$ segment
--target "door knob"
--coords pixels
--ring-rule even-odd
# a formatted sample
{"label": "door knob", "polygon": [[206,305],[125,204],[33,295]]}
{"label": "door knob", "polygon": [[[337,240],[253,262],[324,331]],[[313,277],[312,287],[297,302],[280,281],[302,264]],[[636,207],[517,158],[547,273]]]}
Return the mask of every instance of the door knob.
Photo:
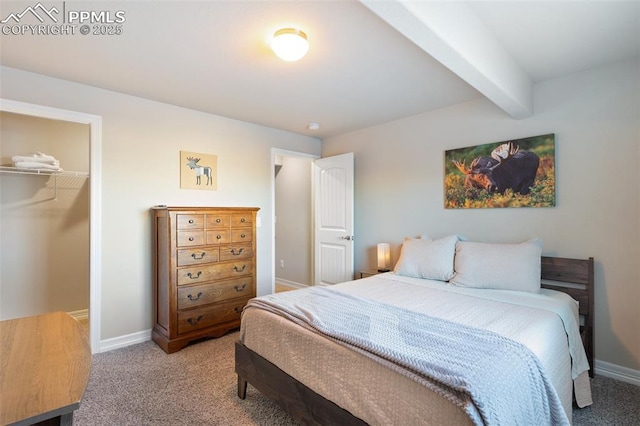
{"label": "door knob", "polygon": [[340,237],[340,239],[347,240],[347,241],[355,239],[352,237],[354,236],[352,236],[346,235],[348,236],[344,236]]}

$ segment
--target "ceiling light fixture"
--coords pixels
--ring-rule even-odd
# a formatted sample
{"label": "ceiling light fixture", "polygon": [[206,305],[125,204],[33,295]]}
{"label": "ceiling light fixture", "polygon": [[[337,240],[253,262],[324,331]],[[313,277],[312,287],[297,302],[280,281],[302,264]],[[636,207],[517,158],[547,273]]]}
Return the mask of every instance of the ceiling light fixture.
{"label": "ceiling light fixture", "polygon": [[284,28],[275,32],[272,41],[271,46],[275,54],[283,60],[290,62],[298,60],[305,56],[309,48],[309,45],[306,34],[300,30],[292,28]]}
{"label": "ceiling light fixture", "polygon": [[312,130],[318,130],[320,128],[320,124],[316,122],[311,122],[307,124],[307,129]]}

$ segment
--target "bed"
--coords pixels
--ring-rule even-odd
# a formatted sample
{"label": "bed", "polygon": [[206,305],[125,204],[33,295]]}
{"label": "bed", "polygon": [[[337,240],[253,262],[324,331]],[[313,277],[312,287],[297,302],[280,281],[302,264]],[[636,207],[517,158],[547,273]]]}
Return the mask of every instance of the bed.
{"label": "bed", "polygon": [[[243,313],[240,339],[236,344],[235,370],[238,376],[238,397],[245,399],[247,383],[278,403],[298,422],[305,424],[473,424],[492,423],[481,404],[503,399],[493,397],[503,386],[500,382],[472,397],[472,405],[479,403],[480,409],[460,403],[457,387],[453,391],[437,377],[417,375],[412,363],[400,366],[384,352],[369,352],[369,348],[317,330],[315,325],[301,324],[297,317],[307,315],[304,299],[330,298],[328,316],[320,322],[340,317],[340,310],[349,312],[346,318],[360,318],[362,312],[347,303],[394,310],[389,315],[410,319],[400,321],[402,330],[428,329],[439,330],[437,324],[458,323],[472,331],[463,338],[472,348],[480,344],[472,340],[484,330],[493,339],[497,335],[527,348],[535,355],[544,380],[548,381],[551,394],[557,394],[559,410],[567,417],[550,423],[570,424],[573,400],[579,406],[591,405],[589,377],[593,372],[593,326],[593,259],[570,259],[538,256],[538,284],[543,290],[522,295],[500,288],[468,288],[449,285],[449,281],[402,275],[397,266],[395,271],[335,285],[327,289],[307,289],[261,297],[249,304]],[[572,340],[566,329],[567,315],[546,309],[550,300],[569,309],[580,318],[576,325],[578,346],[570,348],[566,342]],[[378,333],[388,321],[372,316],[366,319],[368,336]],[[271,302],[301,308],[302,315],[292,317],[273,310]],[[518,367],[510,367],[505,374],[517,389],[504,392],[517,392]],[[586,356],[587,366],[576,372],[576,352]],[[421,353],[439,353],[432,345],[430,350],[419,349]],[[457,361],[446,360],[447,371]],[[456,249],[455,256],[462,257]]]}

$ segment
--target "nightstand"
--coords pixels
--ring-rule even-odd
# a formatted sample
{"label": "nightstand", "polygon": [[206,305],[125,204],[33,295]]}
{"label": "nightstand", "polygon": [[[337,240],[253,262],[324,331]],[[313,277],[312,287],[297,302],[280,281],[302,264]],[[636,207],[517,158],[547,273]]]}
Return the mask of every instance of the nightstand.
{"label": "nightstand", "polygon": [[359,271],[360,277],[358,278],[364,278],[379,274],[384,272],[381,272],[376,269],[366,269],[368,270],[363,270]]}

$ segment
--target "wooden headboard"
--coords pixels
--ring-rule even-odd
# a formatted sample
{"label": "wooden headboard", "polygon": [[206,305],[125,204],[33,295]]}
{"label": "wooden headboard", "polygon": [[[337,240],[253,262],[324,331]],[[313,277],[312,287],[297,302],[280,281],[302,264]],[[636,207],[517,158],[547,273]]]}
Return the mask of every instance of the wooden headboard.
{"label": "wooden headboard", "polygon": [[541,269],[542,287],[564,292],[579,302],[579,313],[582,319],[580,327],[581,336],[590,367],[589,376],[593,377],[595,368],[594,363],[594,261],[592,257],[586,259],[575,259],[551,257],[541,257]]}

